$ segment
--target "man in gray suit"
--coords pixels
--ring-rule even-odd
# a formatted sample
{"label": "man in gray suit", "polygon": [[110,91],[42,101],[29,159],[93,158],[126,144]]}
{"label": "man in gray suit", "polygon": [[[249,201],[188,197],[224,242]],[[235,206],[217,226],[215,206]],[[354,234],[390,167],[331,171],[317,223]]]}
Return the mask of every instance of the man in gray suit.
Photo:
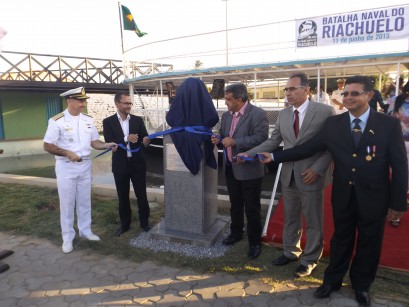
{"label": "man in gray suit", "polygon": [[257,160],[251,163],[242,164],[234,163],[234,157],[239,153],[250,149],[264,142],[268,137],[268,119],[265,111],[249,103],[246,86],[241,83],[235,83],[226,87],[225,92],[225,102],[229,111],[224,113],[221,120],[220,139],[212,137],[213,144],[223,144],[224,148],[224,157],[223,170],[225,174],[227,187],[231,204],[230,215],[231,213],[231,233],[222,243],[226,245],[231,245],[242,239],[244,224],[244,212],[246,213],[247,223],[247,232],[249,244],[248,258],[253,259],[257,258],[261,252],[261,235],[262,231],[261,218],[261,206],[260,201],[262,180],[264,175],[264,165]]}
{"label": "man in gray suit", "polygon": [[[300,258],[300,263],[295,272],[296,277],[302,277],[310,275],[317,265],[323,250],[323,192],[325,185],[330,179],[330,172],[329,168],[332,158],[328,152],[317,152],[314,156],[300,161],[283,163],[281,174],[282,193],[284,204],[283,254],[273,261],[274,265],[279,266],[287,264]],[[285,90],[287,100],[290,106],[280,111],[277,122],[270,138],[265,142],[241,155],[252,157],[261,152],[271,152],[277,149],[283,140],[285,150],[305,142],[317,134],[322,127],[327,117],[335,114],[334,107],[308,100],[309,88],[309,83],[307,75],[303,73],[296,73],[291,76],[287,82]],[[303,252],[300,246],[300,241],[303,229],[302,222],[302,215],[306,222],[306,245]]]}

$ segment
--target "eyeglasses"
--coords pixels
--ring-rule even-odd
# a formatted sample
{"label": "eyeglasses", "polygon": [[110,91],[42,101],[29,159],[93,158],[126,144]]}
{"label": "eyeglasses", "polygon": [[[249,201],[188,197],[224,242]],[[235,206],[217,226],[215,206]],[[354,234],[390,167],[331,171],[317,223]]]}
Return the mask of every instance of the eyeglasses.
{"label": "eyeglasses", "polygon": [[125,102],[121,102],[121,101],[119,102],[127,106],[133,106],[133,103]]}
{"label": "eyeglasses", "polygon": [[282,90],[285,92],[292,92],[296,90],[297,89],[301,88],[305,88],[305,86],[295,86],[297,87],[293,87],[285,88]]}
{"label": "eyeglasses", "polygon": [[349,95],[353,97],[357,97],[368,92],[364,91],[360,92],[356,91],[352,91],[350,92],[343,92],[340,94],[344,97],[348,97]]}

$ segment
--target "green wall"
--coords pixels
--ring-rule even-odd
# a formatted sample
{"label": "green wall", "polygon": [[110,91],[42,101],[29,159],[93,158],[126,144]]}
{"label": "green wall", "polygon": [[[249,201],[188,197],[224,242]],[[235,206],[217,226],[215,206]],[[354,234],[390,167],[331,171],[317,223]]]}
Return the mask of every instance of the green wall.
{"label": "green wall", "polygon": [[0,103],[2,104],[4,133],[5,137],[4,140],[39,138],[43,138],[47,127],[46,108],[46,98],[59,98],[59,94],[41,93],[29,93],[8,92],[4,93],[0,93]]}

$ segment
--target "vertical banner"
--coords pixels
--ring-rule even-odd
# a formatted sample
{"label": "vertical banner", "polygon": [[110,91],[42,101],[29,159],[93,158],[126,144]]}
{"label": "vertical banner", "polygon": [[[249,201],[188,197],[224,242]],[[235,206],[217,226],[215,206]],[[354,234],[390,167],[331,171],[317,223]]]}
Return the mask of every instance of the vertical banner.
{"label": "vertical banner", "polygon": [[409,6],[386,8],[360,11],[349,13],[303,19],[296,20],[296,48],[315,47],[334,45],[346,45],[356,43],[380,41],[388,41],[400,39],[409,39]]}

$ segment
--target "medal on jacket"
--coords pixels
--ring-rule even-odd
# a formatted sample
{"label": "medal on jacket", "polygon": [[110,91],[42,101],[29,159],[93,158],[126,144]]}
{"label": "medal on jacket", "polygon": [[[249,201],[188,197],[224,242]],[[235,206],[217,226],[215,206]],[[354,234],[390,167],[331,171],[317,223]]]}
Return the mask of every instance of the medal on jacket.
{"label": "medal on jacket", "polygon": [[376,145],[373,145],[372,148],[372,157],[375,158],[376,149]]}
{"label": "medal on jacket", "polygon": [[367,154],[366,159],[367,161],[371,161],[372,160],[372,156],[370,154],[370,146],[367,146]]}

